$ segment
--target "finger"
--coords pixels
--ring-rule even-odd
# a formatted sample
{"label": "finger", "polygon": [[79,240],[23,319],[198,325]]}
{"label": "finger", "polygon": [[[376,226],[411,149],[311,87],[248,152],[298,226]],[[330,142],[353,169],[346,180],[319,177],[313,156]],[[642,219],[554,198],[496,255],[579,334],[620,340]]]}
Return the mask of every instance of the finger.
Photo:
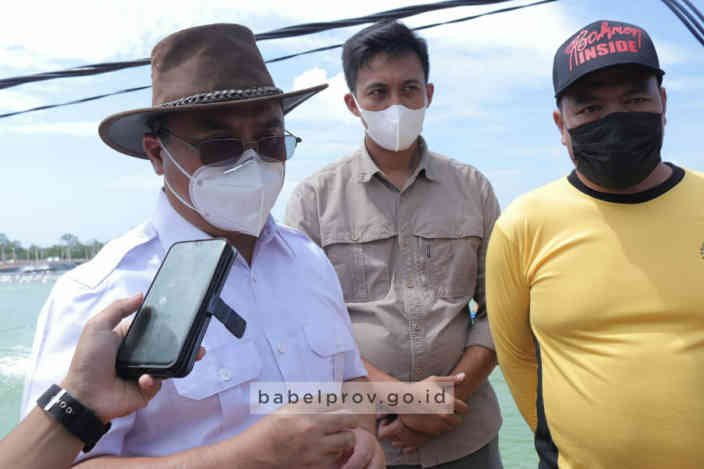
{"label": "finger", "polygon": [[465,402],[463,400],[459,399],[456,398],[454,402],[454,413],[463,415],[468,413],[469,411],[469,405]]}
{"label": "finger", "polygon": [[323,414],[317,414],[313,416],[319,419],[325,434],[332,434],[346,430],[357,428],[359,419],[356,415],[340,411],[336,411]]}
{"label": "finger", "polygon": [[410,446],[403,448],[403,453],[405,454],[409,454],[417,451],[417,447],[413,446]]}
{"label": "finger", "polygon": [[355,448],[353,453],[341,469],[361,469],[366,468],[369,463],[372,459],[375,451],[376,441],[372,435],[364,430],[359,429],[354,432],[358,437],[356,441]]}
{"label": "finger", "polygon": [[138,293],[132,297],[115,301],[94,317],[96,327],[102,327],[110,329],[114,329],[122,319],[128,316],[137,310],[142,301],[142,293]]}
{"label": "finger", "polygon": [[439,383],[445,383],[452,384],[462,382],[465,378],[465,373],[460,373],[455,375],[443,376],[436,376],[432,377],[432,381]]}
{"label": "finger", "polygon": [[161,387],[161,379],[154,378],[152,375],[145,374],[140,376],[138,381],[138,385],[141,393],[147,401],[151,400],[158,392]]}
{"label": "finger", "polygon": [[121,320],[118,325],[114,328],[114,331],[121,337],[122,337],[126,336],[130,326],[133,321],[133,318],[128,317]]}
{"label": "finger", "polygon": [[401,419],[396,419],[390,423],[385,422],[385,421],[380,424],[378,434],[378,439],[388,439],[392,438],[400,432],[404,427]]}
{"label": "finger", "polygon": [[338,454],[341,452],[354,450],[356,442],[356,436],[354,432],[347,430],[325,436],[320,439],[321,452],[324,454]]}
{"label": "finger", "polygon": [[196,361],[198,361],[202,359],[206,354],[206,350],[205,348],[201,346],[199,349],[199,350],[196,357]]}
{"label": "finger", "polygon": [[386,466],[385,463],[384,453],[380,446],[377,445],[375,453],[373,459],[367,467],[367,469],[385,469]]}
{"label": "finger", "polygon": [[453,414],[443,415],[443,421],[448,425],[451,427],[455,427],[462,423],[462,419],[461,416]]}

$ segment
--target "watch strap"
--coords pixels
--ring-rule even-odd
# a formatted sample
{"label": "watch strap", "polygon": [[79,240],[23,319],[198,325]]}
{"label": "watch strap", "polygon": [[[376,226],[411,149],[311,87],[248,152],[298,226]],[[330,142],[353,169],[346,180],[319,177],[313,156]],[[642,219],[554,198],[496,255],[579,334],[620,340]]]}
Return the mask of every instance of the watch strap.
{"label": "watch strap", "polygon": [[89,452],[95,445],[100,438],[110,429],[111,423],[104,424],[95,414],[94,412],[82,404],[68,392],[54,383],[47,391],[38,398],[37,403],[44,411],[63,424],[68,431],[78,438],[85,444],[83,451],[85,453]]}

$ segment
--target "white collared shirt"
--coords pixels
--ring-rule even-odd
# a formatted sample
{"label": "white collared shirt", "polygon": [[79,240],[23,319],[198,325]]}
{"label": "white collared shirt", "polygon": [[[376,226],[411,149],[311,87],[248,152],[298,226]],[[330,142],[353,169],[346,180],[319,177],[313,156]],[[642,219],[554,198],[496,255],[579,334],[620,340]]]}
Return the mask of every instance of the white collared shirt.
{"label": "white collared shirt", "polygon": [[[255,388],[257,382],[325,382],[347,380],[367,375],[349,326],[350,322],[335,271],[323,252],[302,233],[276,224],[270,216],[256,244],[251,267],[238,255],[220,294],[223,300],[247,321],[246,330],[242,339],[236,339],[218,320],[212,319],[202,343],[208,352],[186,378],[165,380],[161,390],[145,409],[112,421],[112,429],[98,443],[89,455],[157,456],[166,455],[233,437],[264,416],[250,412],[250,385]],[[65,375],[82,329],[88,319],[115,300],[146,292],[168,248],[175,242],[211,237],[192,225],[176,212],[162,191],[153,218],[107,244],[94,259],[61,277],[54,287],[38,318],[32,354],[32,365],[26,377],[21,414],[26,415],[34,408],[36,399],[52,384],[60,382]]]}

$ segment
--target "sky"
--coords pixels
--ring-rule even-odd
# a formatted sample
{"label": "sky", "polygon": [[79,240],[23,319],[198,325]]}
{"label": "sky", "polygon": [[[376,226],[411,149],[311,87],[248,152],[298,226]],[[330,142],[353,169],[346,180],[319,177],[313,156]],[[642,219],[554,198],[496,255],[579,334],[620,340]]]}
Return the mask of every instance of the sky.
{"label": "sky", "polygon": [[[704,104],[704,50],[661,0],[618,2],[611,0],[564,0],[421,32],[430,50],[430,80],[436,88],[433,101],[426,114],[423,135],[432,150],[476,167],[489,177],[503,208],[521,194],[568,174],[573,167],[553,122],[552,60],[557,47],[581,27],[597,20],[621,20],[646,28],[658,49],[669,97],[663,159],[694,170],[704,170],[704,152],[690,141],[701,133]],[[152,92],[146,90],[79,105],[0,119],[0,232],[27,245],[55,245],[63,233],[74,233],[82,241],[108,241],[152,216],[161,182],[148,162],[114,152],[99,139],[96,131],[101,120],[114,113],[150,105]],[[336,20],[422,2],[393,0],[341,2],[333,9],[329,0],[233,2],[229,0],[123,1],[15,2],[5,5],[0,24],[0,78],[54,70],[100,62],[145,58],[160,39],[181,28],[217,22],[234,22],[249,26],[255,33],[306,22]],[[363,141],[363,127],[344,107],[343,97],[346,92],[339,49],[279,62],[268,67],[277,85],[285,91],[328,82],[329,88],[288,114],[285,126],[304,139],[287,165],[285,185],[271,214],[281,220],[288,199],[295,186],[308,175],[355,150]],[[0,113],[49,104],[150,84],[149,66],[109,74],[28,84],[0,91]],[[364,26],[357,26],[291,39],[260,41],[259,46],[265,59],[342,42]],[[532,3],[520,0],[501,5],[454,8],[408,18],[403,22],[412,27],[458,18],[507,6]],[[693,0],[698,9],[704,10],[703,0]]]}

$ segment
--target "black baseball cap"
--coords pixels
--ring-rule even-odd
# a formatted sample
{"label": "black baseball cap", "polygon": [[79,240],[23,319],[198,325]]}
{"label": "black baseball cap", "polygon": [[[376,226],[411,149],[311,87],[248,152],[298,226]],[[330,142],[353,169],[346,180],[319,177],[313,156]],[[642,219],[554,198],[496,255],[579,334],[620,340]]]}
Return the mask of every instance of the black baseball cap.
{"label": "black baseball cap", "polygon": [[660,79],[665,73],[660,67],[657,54],[651,39],[645,30],[637,26],[623,22],[600,20],[583,27],[560,46],[555,54],[553,70],[553,81],[556,99],[560,96],[567,88],[579,79],[588,74],[598,70],[616,65],[627,64],[636,64],[652,70]]}

